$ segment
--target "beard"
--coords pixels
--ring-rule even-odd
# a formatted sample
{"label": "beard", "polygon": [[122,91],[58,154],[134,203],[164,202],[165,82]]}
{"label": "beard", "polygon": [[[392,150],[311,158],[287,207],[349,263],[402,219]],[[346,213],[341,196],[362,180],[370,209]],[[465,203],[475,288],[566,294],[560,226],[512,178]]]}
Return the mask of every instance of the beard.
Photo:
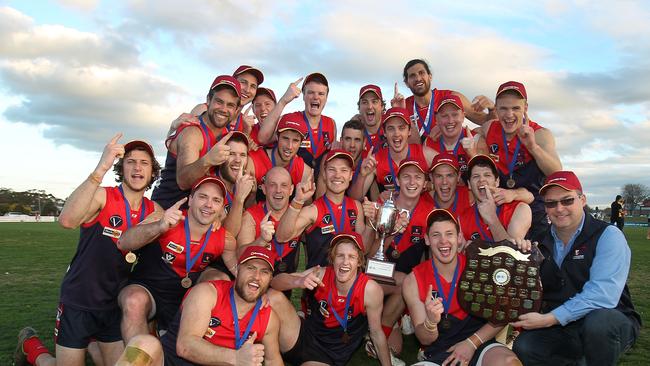
{"label": "beard", "polygon": [[253,303],[257,301],[268,289],[268,284],[265,286],[260,286],[258,295],[256,296],[247,294],[245,290],[245,286],[247,286],[245,279],[237,278],[235,286],[235,291],[237,292],[238,296],[245,300],[245,301],[249,303]]}
{"label": "beard", "polygon": [[219,175],[224,179],[230,183],[234,184],[236,182],[236,178],[232,173],[232,172],[226,164],[222,164],[219,168]]}

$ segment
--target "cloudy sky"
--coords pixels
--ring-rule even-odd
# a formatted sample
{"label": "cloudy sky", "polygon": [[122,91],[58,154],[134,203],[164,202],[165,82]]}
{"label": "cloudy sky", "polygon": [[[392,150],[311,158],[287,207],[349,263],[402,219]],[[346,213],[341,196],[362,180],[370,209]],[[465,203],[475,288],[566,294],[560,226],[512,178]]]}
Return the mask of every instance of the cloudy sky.
{"label": "cloudy sky", "polygon": [[[282,95],[289,82],[316,70],[325,73],[330,81],[331,92],[325,112],[341,124],[355,113],[359,87],[369,83],[379,84],[389,100],[394,82],[399,80],[402,93],[409,94],[400,77],[404,63],[412,58],[426,58],[434,70],[433,87],[460,91],[470,98],[482,94],[492,98],[500,82],[517,79],[527,85],[530,117],[554,133],[563,165],[579,174],[591,205],[608,205],[626,182],[650,185],[650,29],[650,5],[642,1],[586,1],[556,0],[520,3],[527,7],[513,7],[509,1],[465,1],[434,8],[431,1],[404,2],[398,9],[393,1],[285,1],[143,0],[119,1],[62,0],[45,2],[0,1],[0,128],[3,138],[0,148],[0,186],[17,190],[44,189],[63,199],[92,171],[106,142],[117,132],[124,132],[124,141],[141,137],[152,142],[162,162],[165,152],[162,142],[170,121],[203,99],[212,80],[217,74],[230,74],[240,64],[253,64],[264,71],[266,85]],[[298,100],[288,106],[287,111],[301,110],[303,104]]]}

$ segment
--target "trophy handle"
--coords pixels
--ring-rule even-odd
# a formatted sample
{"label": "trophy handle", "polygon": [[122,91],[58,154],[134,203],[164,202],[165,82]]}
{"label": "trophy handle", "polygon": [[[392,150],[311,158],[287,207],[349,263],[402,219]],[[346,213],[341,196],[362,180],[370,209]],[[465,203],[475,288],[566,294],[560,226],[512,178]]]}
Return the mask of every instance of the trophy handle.
{"label": "trophy handle", "polygon": [[[373,230],[378,231],[376,227],[375,226],[372,221],[374,219],[371,217],[368,218],[369,223]],[[377,209],[379,209],[378,203],[372,202],[374,207]]]}

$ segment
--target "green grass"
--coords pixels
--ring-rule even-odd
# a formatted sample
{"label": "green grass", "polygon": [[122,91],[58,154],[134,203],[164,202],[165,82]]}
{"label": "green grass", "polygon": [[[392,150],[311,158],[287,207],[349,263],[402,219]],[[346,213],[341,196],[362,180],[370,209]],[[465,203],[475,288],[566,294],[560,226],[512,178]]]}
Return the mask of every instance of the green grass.
{"label": "green grass", "polygon": [[[61,280],[69,262],[74,254],[78,238],[78,231],[61,229],[56,223],[0,223],[0,248],[3,255],[0,259],[0,289],[2,296],[0,311],[0,365],[10,365],[13,352],[16,345],[16,335],[21,328],[27,325],[35,327],[50,350],[54,349],[52,336]],[[647,228],[626,228],[625,232],[632,249],[632,265],[629,284],[636,309],[641,315],[645,324],[650,324],[650,285],[650,274],[645,263],[650,263],[650,241],[645,239]],[[648,329],[642,329],[641,334],[633,350],[622,358],[620,365],[650,365],[650,338]],[[409,364],[416,362],[417,345],[414,336],[405,337],[402,358]],[[351,365],[379,364],[375,361],[370,361],[361,349],[355,353]],[[298,291],[294,291],[294,297],[298,296]]]}

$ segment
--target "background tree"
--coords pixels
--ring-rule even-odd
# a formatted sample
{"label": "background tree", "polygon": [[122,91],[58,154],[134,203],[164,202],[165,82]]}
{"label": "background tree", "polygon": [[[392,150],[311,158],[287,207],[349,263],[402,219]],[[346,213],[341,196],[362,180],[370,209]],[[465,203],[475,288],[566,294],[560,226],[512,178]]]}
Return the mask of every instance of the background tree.
{"label": "background tree", "polygon": [[632,214],[634,209],[639,208],[639,215],[640,213],[640,207],[643,202],[650,197],[650,189],[646,185],[642,184],[625,184],[622,189],[621,194],[625,201],[625,208],[629,210],[630,214]]}

